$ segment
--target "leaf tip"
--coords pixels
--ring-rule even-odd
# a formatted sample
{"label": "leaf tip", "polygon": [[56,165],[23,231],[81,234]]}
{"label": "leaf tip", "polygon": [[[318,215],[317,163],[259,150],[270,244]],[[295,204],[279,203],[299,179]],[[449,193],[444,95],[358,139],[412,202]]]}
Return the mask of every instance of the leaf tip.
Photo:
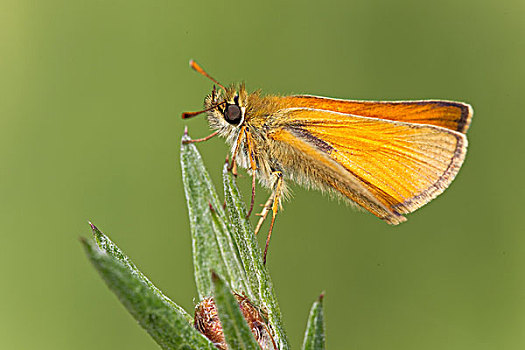
{"label": "leaf tip", "polygon": [[319,295],[318,300],[321,304],[322,303],[325,295],[325,291],[324,291]]}
{"label": "leaf tip", "polygon": [[87,254],[90,256],[94,253],[94,248],[92,244],[84,237],[79,237],[79,241]]}
{"label": "leaf tip", "polygon": [[93,231],[98,231],[98,228],[90,221],[88,221],[88,223]]}
{"label": "leaf tip", "polygon": [[184,133],[181,139],[181,151],[185,149],[185,146],[187,146],[191,144],[190,139],[191,141],[191,137],[188,134],[188,130],[186,126],[184,132]]}

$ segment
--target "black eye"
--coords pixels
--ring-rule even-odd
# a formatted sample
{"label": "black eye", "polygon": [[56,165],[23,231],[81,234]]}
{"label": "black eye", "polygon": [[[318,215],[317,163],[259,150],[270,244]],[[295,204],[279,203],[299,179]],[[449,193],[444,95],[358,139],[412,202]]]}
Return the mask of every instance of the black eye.
{"label": "black eye", "polygon": [[238,125],[241,122],[242,116],[241,110],[239,106],[235,104],[228,104],[225,110],[224,115],[225,118],[227,122],[234,125]]}

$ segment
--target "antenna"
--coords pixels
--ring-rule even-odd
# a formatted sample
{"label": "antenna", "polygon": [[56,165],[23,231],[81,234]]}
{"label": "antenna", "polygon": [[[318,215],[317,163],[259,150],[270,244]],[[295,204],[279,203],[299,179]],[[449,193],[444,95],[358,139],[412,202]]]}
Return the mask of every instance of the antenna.
{"label": "antenna", "polygon": [[226,90],[226,88],[215,79],[208,74],[205,70],[192,59],[189,62],[190,67],[196,71],[197,72],[210,79],[211,80],[224,90]]}
{"label": "antenna", "polygon": [[182,113],[182,119],[187,119],[198,115],[202,113],[206,112],[215,108],[226,103],[224,100],[223,102],[216,104],[206,109],[200,111],[192,112],[186,112]]}

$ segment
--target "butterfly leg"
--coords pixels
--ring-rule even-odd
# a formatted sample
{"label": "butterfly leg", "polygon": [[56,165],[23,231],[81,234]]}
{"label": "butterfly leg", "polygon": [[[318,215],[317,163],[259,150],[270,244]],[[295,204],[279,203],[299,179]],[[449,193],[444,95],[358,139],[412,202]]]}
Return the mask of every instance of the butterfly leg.
{"label": "butterfly leg", "polygon": [[250,166],[252,173],[252,190],[250,208],[247,215],[247,218],[249,218],[253,210],[255,199],[255,193],[256,175],[257,165],[255,160],[255,156],[254,145],[251,133],[250,134],[247,130],[246,135],[246,140],[248,151],[248,155],[250,162]]}
{"label": "butterfly leg", "polygon": [[269,198],[267,202],[266,202],[260,215],[261,216],[255,230],[255,234],[257,234],[270,211],[272,211],[272,218],[267,238],[264,252],[263,257],[263,263],[266,264],[266,258],[270,240],[279,206],[280,199],[283,181],[282,174],[280,171],[276,171],[272,174],[277,177],[274,186],[272,193]]}
{"label": "butterfly leg", "polygon": [[235,149],[232,155],[231,165],[230,166],[228,170],[232,172],[233,175],[237,176],[237,170],[236,157],[239,151],[240,147],[245,135],[246,127],[247,126],[242,126],[239,132],[239,136],[238,136]]}
{"label": "butterfly leg", "polygon": [[[196,143],[206,141],[217,135],[219,131],[216,131],[211,134],[203,138],[186,140],[182,141],[183,145],[184,144]],[[185,128],[184,133],[186,136],[187,134],[187,128]]]}

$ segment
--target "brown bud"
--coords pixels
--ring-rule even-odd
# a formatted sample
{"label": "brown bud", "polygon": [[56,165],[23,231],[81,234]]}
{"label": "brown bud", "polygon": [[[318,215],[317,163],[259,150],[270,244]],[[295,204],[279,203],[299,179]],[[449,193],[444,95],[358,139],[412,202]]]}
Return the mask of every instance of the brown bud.
{"label": "brown bud", "polygon": [[[217,309],[215,304],[213,298],[206,298],[198,304],[195,309],[194,327],[209,339],[218,348],[222,350],[229,350],[225,341],[222,327],[218,315]],[[266,350],[278,350],[277,346],[271,334],[268,326],[259,309],[252,304],[246,296],[235,293],[234,295],[239,304],[240,309],[261,349]]]}

